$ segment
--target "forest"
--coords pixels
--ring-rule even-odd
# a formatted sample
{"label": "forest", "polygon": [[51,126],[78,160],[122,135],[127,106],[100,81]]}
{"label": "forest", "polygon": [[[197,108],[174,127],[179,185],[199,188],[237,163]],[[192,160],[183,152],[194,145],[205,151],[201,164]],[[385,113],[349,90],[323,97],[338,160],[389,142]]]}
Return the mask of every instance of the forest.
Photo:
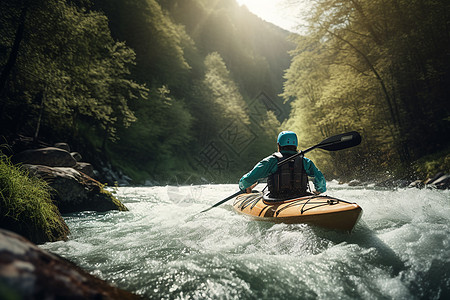
{"label": "forest", "polygon": [[235,182],[258,161],[276,150],[276,135],[281,130],[295,130],[299,136],[301,149],[311,146],[331,135],[353,130],[359,131],[364,138],[360,147],[335,153],[315,152],[310,155],[328,179],[377,178],[388,172],[413,173],[430,160],[449,171],[450,161],[449,149],[450,29],[450,3],[436,0],[346,0],[314,0],[306,35],[290,33],[262,20],[232,0],[41,0],[2,0],[0,5],[0,144],[8,143],[19,134],[48,142],[67,141],[98,169],[111,168],[130,177],[132,184],[149,184],[215,182]]}
{"label": "forest", "polygon": [[430,176],[432,171],[450,171],[449,139],[450,135],[450,21],[450,1],[422,0],[405,1],[401,0],[377,1],[351,0],[347,1],[317,0],[309,21],[309,35],[296,37],[297,46],[293,54],[292,62],[287,72],[283,95],[285,99],[293,99],[291,115],[285,126],[301,131],[301,139],[310,144],[324,136],[350,129],[359,131],[365,140],[361,147],[353,149],[350,155],[343,156],[338,153],[331,154],[331,158],[319,153],[317,158],[329,164],[324,168],[339,177],[357,177],[376,178],[387,172],[397,172],[396,176],[416,176],[421,172],[430,174],[420,174]]}

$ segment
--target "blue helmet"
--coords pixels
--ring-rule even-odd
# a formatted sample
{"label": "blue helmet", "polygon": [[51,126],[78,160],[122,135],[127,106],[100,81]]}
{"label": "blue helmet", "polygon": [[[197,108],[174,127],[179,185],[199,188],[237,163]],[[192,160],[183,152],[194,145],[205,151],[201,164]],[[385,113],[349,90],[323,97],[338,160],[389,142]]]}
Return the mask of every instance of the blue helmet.
{"label": "blue helmet", "polygon": [[278,136],[277,143],[281,146],[298,146],[298,141],[297,136],[294,132],[290,131],[282,131]]}

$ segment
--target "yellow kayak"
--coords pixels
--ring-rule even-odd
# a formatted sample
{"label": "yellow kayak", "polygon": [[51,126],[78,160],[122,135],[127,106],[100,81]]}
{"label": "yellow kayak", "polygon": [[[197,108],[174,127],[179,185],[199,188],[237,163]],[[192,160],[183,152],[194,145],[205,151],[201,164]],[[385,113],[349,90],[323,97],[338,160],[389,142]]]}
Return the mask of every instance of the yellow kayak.
{"label": "yellow kayak", "polygon": [[242,194],[236,197],[233,204],[234,209],[238,212],[249,216],[257,220],[268,221],[278,223],[287,223],[291,224],[306,223],[332,229],[347,231],[351,231],[362,215],[362,209],[359,205],[328,196],[316,195],[311,195],[285,200],[276,200],[264,197],[262,192],[255,192],[257,193]]}

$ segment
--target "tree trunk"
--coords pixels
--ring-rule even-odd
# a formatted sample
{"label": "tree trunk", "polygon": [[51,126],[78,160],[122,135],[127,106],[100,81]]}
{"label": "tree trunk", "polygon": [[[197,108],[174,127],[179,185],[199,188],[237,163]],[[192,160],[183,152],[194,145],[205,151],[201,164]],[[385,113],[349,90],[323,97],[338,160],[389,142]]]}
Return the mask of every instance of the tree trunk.
{"label": "tree trunk", "polygon": [[40,106],[38,118],[36,129],[34,136],[34,141],[37,141],[39,133],[41,121],[44,108],[44,101],[45,95],[43,91],[41,91],[36,95],[37,100],[40,100]]}
{"label": "tree trunk", "polygon": [[18,56],[21,41],[22,41],[24,33],[26,15],[27,13],[28,7],[25,3],[20,14],[18,29],[17,29],[13,46],[10,53],[8,60],[3,69],[0,75],[0,95],[2,94],[6,84],[8,78],[10,73],[14,66]]}

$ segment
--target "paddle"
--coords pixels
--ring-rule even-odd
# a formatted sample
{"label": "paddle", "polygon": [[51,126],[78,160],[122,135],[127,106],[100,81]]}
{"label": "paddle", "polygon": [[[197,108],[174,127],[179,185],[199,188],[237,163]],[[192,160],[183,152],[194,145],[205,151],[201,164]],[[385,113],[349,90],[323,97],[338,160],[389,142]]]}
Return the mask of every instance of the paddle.
{"label": "paddle", "polygon": [[355,131],[351,131],[346,133],[333,136],[328,138],[324,140],[320,143],[305,150],[297,153],[282,161],[278,162],[278,167],[290,161],[294,158],[298,156],[303,155],[312,150],[318,148],[329,151],[334,151],[341,150],[355,146],[359,145],[361,142],[361,137],[359,133]]}
{"label": "paddle", "polygon": [[[278,162],[278,166],[286,163],[298,156],[303,155],[308,152],[316,148],[318,148],[329,151],[335,151],[344,149],[359,145],[361,142],[361,137],[359,133],[355,131],[351,131],[346,133],[333,136],[328,138],[324,140],[318,144],[307,149],[299,152],[280,162]],[[245,192],[243,191],[239,191],[234,194],[218,202],[212,206],[200,212],[201,213],[208,211],[213,208],[218,206],[231,199]]]}
{"label": "paddle", "polygon": [[243,191],[239,191],[234,194],[218,202],[212,206],[200,212],[201,213],[203,213],[210,210],[211,209],[218,206],[227,201],[245,192]]}

